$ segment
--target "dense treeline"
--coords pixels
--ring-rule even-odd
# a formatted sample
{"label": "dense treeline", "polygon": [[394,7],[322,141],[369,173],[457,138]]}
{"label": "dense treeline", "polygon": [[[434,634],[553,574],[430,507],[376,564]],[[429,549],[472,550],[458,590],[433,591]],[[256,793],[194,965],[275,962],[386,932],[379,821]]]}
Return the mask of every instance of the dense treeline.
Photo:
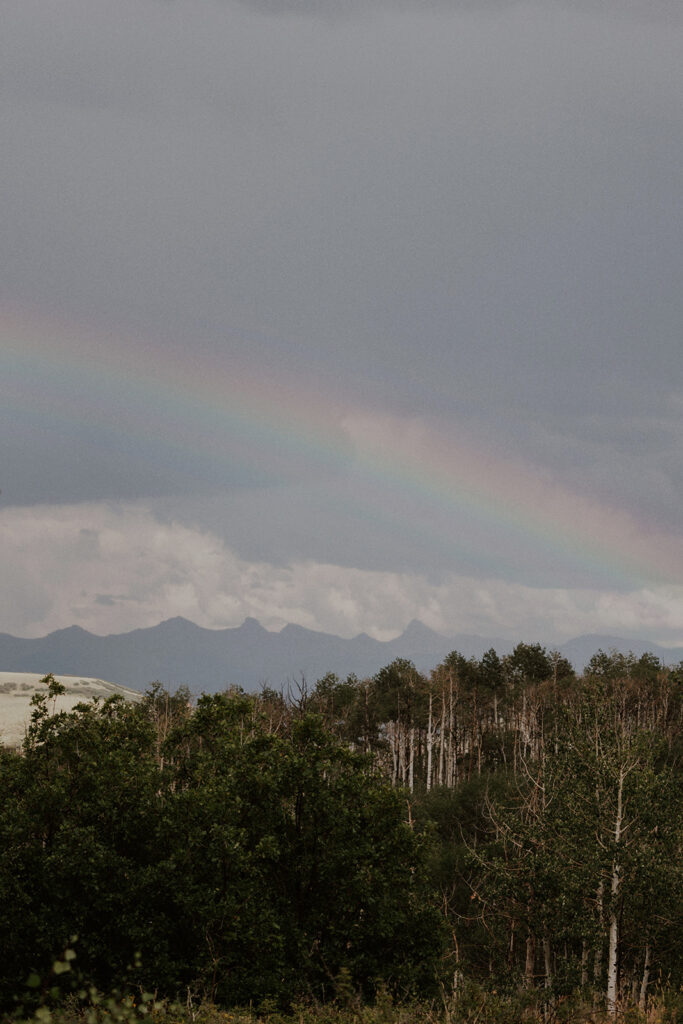
{"label": "dense treeline", "polygon": [[409,661],[397,660],[368,681],[323,679],[306,700],[350,746],[372,752],[392,782],[408,788],[409,811],[417,823],[433,832],[432,872],[453,937],[454,979],[487,978],[492,984],[541,991],[549,1006],[579,989],[613,1013],[627,1002],[645,1007],[652,979],[680,987],[683,922],[683,814],[680,796],[683,666],[666,670],[652,654],[637,658],[598,652],[578,679],[567,660],[536,645],[521,644],[503,660],[491,649],[480,661],[466,660],[455,651],[428,676],[421,675]]}
{"label": "dense treeline", "polygon": [[380,984],[408,993],[433,983],[435,961],[442,949],[442,923],[430,902],[416,834],[404,822],[399,796],[388,787],[369,758],[353,752],[324,730],[316,716],[300,716],[285,733],[272,730],[259,701],[236,693],[201,698],[192,714],[183,695],[171,698],[154,690],[140,706],[117,699],[52,716],[48,701],[60,686],[50,680],[50,696],[38,698],[22,757],[5,754],[0,767],[3,796],[0,823],[3,854],[0,876],[0,994],[6,1010],[30,967],[40,969],[76,933],[79,966],[102,990],[121,985],[137,952],[142,963],[136,979],[168,996],[187,990],[227,1005],[258,1003],[267,998],[287,1001],[304,993],[323,999],[342,975],[369,997]]}
{"label": "dense treeline", "polygon": [[156,685],[136,707],[116,699],[55,715],[50,701],[59,686],[48,678],[49,693],[37,699],[22,755],[1,753],[0,1000],[9,1013],[20,982],[32,969],[42,978],[55,952],[76,933],[79,968],[104,990],[133,981],[171,997],[187,992],[227,1005],[333,998],[350,991],[371,999],[380,991],[466,1001],[473,985],[553,1016],[593,1004],[613,1015],[627,1004],[645,1007],[653,988],[675,992],[681,985],[683,820],[680,773],[683,666],[666,670],[650,654],[638,659],[599,652],[579,679],[565,660],[536,645],[519,645],[510,656],[467,661],[455,651],[428,676],[399,659],[368,680],[323,678],[309,691],[304,682],[285,695],[266,688],[255,697],[235,692],[200,698],[194,708],[184,690],[172,696]]}

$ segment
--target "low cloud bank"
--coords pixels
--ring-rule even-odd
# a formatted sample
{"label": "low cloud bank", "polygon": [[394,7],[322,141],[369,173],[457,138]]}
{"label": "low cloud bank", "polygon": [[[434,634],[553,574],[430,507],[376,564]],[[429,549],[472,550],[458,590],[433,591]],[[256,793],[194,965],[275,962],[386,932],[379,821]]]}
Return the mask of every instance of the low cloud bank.
{"label": "low cloud bank", "polygon": [[304,560],[281,565],[242,559],[214,533],[185,523],[163,521],[145,508],[131,505],[87,504],[4,509],[0,513],[0,629],[17,635],[36,636],[75,624],[100,635],[153,625],[178,614],[208,628],[235,627],[250,615],[272,630],[289,622],[350,637],[363,631],[378,639],[390,639],[415,617],[440,633],[470,632],[512,639],[537,639],[558,642],[582,633],[613,633],[672,646],[683,644],[683,586],[661,586],[628,591],[528,587],[499,580],[447,573],[437,582],[417,573],[372,571]]}

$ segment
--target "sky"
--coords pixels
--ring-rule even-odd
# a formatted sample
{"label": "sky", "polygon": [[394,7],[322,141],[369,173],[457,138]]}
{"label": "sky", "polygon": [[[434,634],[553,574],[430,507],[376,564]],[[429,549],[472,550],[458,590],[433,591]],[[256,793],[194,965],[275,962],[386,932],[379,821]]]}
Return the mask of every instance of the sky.
{"label": "sky", "polygon": [[343,635],[397,636],[414,617],[449,637],[460,632],[548,643],[594,632],[683,646],[683,18],[679,0],[64,0],[4,0],[0,55],[0,632],[34,637],[75,623],[98,634],[124,632],[179,615],[210,628],[236,627],[249,615],[275,630],[290,622]]}

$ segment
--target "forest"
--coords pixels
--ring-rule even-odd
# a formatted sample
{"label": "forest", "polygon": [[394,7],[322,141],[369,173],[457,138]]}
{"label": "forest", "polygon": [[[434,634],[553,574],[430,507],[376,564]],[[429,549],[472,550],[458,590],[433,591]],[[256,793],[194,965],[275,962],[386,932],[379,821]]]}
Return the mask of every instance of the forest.
{"label": "forest", "polygon": [[55,714],[60,684],[47,675],[21,751],[0,750],[0,1012],[6,1020],[155,1020],[433,1022],[601,1020],[675,1022],[683,1011],[683,817],[681,783],[683,665],[666,668],[654,657],[597,652],[579,677],[565,659],[535,644],[520,644],[504,658],[491,649],[477,662],[453,652],[428,675],[400,658],[369,679],[325,677],[310,686],[302,679],[282,693],[266,687],[251,695],[237,689],[193,700],[186,688],[172,694],[155,683],[138,705],[115,698]]}

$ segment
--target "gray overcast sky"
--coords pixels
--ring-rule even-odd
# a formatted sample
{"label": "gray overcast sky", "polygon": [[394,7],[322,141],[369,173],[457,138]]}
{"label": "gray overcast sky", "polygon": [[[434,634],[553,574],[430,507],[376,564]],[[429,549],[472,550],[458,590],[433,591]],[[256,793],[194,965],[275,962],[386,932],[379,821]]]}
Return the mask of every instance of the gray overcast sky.
{"label": "gray overcast sky", "polygon": [[603,631],[683,644],[683,354],[683,24],[679,4],[662,0],[589,3],[301,0],[3,0],[0,42],[0,230],[1,630],[32,636],[75,622],[102,633],[142,626],[177,613],[209,626],[237,625],[249,613],[273,628],[289,621],[342,633],[396,634],[415,616],[436,629],[559,641],[576,632]]}

